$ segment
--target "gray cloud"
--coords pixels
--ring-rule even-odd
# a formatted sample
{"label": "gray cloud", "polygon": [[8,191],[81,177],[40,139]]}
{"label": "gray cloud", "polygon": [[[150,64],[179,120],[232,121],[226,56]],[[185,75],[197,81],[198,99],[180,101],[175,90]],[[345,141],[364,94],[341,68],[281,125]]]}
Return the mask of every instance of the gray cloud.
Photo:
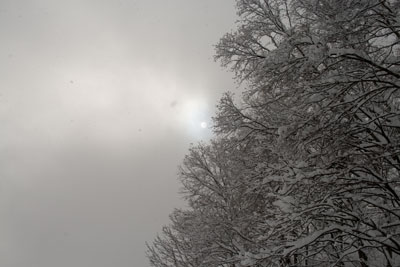
{"label": "gray cloud", "polygon": [[210,137],[210,130],[200,128],[201,121],[208,121],[213,112],[215,103],[222,91],[233,88],[231,77],[212,60],[213,46],[222,34],[232,29],[234,18],[233,2],[226,0],[115,1],[96,1],[92,0],[52,1],[48,0],[14,1],[3,0],[0,6],[0,33],[2,40],[0,55],[0,230],[0,265],[6,267],[89,266],[149,266],[144,255],[146,241],[150,241],[167,221],[172,209],[183,205],[177,193],[176,167],[183,157],[190,143]]}

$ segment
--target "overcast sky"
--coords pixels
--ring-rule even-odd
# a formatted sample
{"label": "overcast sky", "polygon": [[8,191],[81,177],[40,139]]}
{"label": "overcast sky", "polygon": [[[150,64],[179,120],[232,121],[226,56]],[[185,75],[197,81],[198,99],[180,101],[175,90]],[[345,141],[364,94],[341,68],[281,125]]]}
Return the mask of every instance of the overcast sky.
{"label": "overcast sky", "polygon": [[210,129],[200,127],[209,124],[217,101],[223,91],[235,89],[230,74],[213,61],[213,47],[222,35],[234,28],[235,13],[233,0],[107,0],[0,0],[0,236],[0,267],[147,267],[145,242],[152,240],[163,225],[168,223],[168,214],[175,208],[183,205],[178,194],[177,167],[191,144],[211,137]]}

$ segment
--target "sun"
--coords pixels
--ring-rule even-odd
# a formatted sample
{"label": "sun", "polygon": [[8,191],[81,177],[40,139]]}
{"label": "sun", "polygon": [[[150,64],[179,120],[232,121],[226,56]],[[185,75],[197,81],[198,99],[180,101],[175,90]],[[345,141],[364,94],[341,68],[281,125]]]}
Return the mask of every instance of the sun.
{"label": "sun", "polygon": [[178,103],[174,105],[174,109],[178,112],[180,120],[191,135],[198,137],[202,137],[208,134],[210,125],[208,120],[209,112],[207,103],[203,97],[197,97],[191,96],[176,102]]}

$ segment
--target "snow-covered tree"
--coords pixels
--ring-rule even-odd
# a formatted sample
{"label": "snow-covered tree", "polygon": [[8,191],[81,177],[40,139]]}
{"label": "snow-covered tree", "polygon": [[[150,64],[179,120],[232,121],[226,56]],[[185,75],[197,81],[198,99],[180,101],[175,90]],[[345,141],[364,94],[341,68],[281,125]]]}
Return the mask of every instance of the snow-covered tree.
{"label": "snow-covered tree", "polygon": [[[211,266],[398,266],[400,262],[400,32],[400,1],[394,0],[236,0],[239,19],[237,30],[225,35],[216,47],[216,58],[223,66],[230,67],[245,88],[242,98],[235,98],[232,93],[225,94],[221,99],[215,119],[216,139],[208,145],[202,144],[190,151],[181,168],[183,191],[197,225],[189,231],[192,237],[190,244],[197,246],[191,253],[208,251],[200,257]],[[164,240],[160,237],[150,249],[152,259],[159,251],[156,244],[172,238],[164,232]],[[177,230],[172,236],[183,234]],[[204,266],[197,262],[190,266]],[[172,226],[180,224],[173,220]]]}

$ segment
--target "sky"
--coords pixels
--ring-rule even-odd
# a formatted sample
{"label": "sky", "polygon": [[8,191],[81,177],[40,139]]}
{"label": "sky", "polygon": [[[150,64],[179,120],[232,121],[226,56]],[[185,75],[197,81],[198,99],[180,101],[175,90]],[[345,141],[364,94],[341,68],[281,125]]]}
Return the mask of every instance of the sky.
{"label": "sky", "polygon": [[190,145],[211,138],[210,121],[222,92],[236,89],[231,74],[213,60],[214,46],[222,36],[233,29],[236,18],[233,0],[157,0],[151,1],[119,0],[0,0],[0,235],[0,267],[148,267],[145,242],[150,242],[168,221],[168,215],[176,207],[184,207],[183,202],[178,193],[177,168]]}

